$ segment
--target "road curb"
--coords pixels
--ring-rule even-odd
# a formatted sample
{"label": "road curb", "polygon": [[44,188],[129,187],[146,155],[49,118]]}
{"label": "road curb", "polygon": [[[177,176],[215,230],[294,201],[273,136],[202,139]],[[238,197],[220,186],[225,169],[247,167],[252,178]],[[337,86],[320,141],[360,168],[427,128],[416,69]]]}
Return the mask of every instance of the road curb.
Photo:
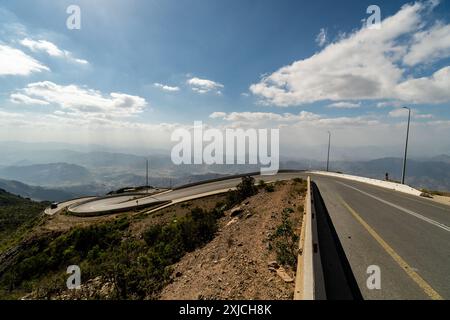
{"label": "road curb", "polygon": [[314,198],[312,193],[310,176],[307,177],[307,190],[305,202],[305,211],[302,226],[302,230],[299,245],[299,251],[294,293],[294,300],[326,300],[326,295],[325,286],[319,247],[318,240],[316,214],[314,206]]}

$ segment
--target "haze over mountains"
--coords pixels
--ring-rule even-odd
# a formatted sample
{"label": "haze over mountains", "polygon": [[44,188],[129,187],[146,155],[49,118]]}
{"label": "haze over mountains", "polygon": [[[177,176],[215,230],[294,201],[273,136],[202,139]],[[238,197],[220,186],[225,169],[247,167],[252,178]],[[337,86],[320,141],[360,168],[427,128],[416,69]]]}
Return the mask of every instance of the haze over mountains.
{"label": "haze over mountains", "polygon": [[[172,163],[169,152],[149,151],[150,156],[114,152],[114,150],[90,151],[95,148],[84,148],[79,146],[13,143],[0,143],[3,152],[0,161],[0,187],[12,193],[38,200],[60,201],[71,198],[88,195],[101,195],[123,187],[144,185],[146,181],[146,160],[149,159],[149,185],[167,187],[219,177],[223,175],[255,171],[259,171],[259,166],[251,165],[185,165],[177,166]],[[408,159],[407,170],[407,183],[415,187],[437,190],[450,190],[450,156],[444,154],[432,157]],[[388,171],[390,179],[401,180],[402,158],[386,157],[372,160],[346,161],[331,161],[330,170],[383,179]],[[281,158],[280,169],[324,169],[326,165],[323,160],[295,159],[285,159]],[[98,150],[102,147],[94,146]]]}

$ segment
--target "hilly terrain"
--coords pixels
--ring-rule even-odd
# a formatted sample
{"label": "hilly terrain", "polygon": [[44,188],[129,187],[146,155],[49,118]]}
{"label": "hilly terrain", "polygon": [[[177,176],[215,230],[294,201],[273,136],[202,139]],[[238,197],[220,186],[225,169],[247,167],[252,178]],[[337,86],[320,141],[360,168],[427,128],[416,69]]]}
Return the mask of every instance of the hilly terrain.
{"label": "hilly terrain", "polygon": [[56,189],[50,189],[37,186],[31,186],[18,181],[0,179],[0,188],[5,190],[15,195],[19,195],[24,198],[29,198],[36,201],[55,201],[59,202],[79,196],[76,192],[67,192],[62,190]]}
{"label": "hilly terrain", "polygon": [[48,202],[37,202],[17,196],[0,189],[0,250],[15,237],[19,237],[29,228],[33,226],[41,215],[43,211],[49,204]]}
{"label": "hilly terrain", "polygon": [[36,185],[54,186],[57,185],[70,185],[87,183],[91,181],[91,173],[85,168],[78,165],[66,163],[50,163],[48,164],[38,164],[23,166],[8,166],[0,169],[0,177],[7,179],[16,180],[26,183]]}

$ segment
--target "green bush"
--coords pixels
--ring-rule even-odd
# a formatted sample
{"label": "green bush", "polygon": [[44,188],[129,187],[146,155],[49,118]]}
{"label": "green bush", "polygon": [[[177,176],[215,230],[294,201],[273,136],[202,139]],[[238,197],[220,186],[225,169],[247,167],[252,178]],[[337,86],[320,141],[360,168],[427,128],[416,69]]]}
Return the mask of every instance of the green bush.
{"label": "green bush", "polygon": [[[5,277],[9,279],[8,288],[9,291],[26,284],[27,281],[33,282],[50,272],[61,270],[72,264],[79,264],[88,257],[92,258],[101,251],[105,251],[112,247],[119,245],[123,235],[123,231],[128,228],[128,221],[124,218],[111,223],[90,226],[86,228],[75,228],[65,234],[54,237],[47,235],[20,251],[16,259],[16,263],[5,271]],[[3,282],[3,273],[0,282],[0,286],[4,287],[7,284]]]}
{"label": "green bush", "polygon": [[155,225],[148,228],[143,234],[144,241],[126,237],[129,223],[125,217],[112,222],[81,228],[75,228],[65,234],[45,235],[20,251],[14,263],[0,275],[0,296],[5,292],[11,293],[14,289],[27,290],[38,289],[39,297],[46,298],[59,291],[65,290],[65,281],[56,281],[62,274],[66,279],[65,271],[68,265],[74,264],[79,265],[82,271],[82,282],[99,276],[114,285],[114,297],[118,299],[142,299],[147,298],[154,299],[170,279],[172,273],[171,265],[177,262],[188,252],[192,251],[213,239],[218,227],[217,221],[223,214],[226,206],[219,202],[213,210],[208,211],[198,208],[192,209],[189,214],[165,225]]}
{"label": "green bush", "polygon": [[271,237],[270,247],[275,249],[277,259],[282,265],[286,265],[291,267],[295,269],[297,264],[297,254],[299,237],[295,234],[293,225],[290,219],[290,214],[295,211],[291,208],[287,208],[283,210],[282,217],[282,223],[277,228],[275,232]]}
{"label": "green bush", "polygon": [[228,192],[226,202],[227,208],[230,208],[241,202],[249,197],[255,195],[258,191],[258,189],[255,185],[255,179],[250,176],[242,177],[242,181],[237,185],[236,190],[232,190]]}
{"label": "green bush", "polygon": [[292,180],[296,183],[303,183],[304,181],[302,178],[298,177],[297,177]]}

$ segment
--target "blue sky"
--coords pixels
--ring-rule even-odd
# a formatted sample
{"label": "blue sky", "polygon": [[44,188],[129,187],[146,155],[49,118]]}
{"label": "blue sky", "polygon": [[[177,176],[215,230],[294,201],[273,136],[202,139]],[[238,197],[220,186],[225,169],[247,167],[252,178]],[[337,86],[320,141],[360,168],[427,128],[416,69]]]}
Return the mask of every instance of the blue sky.
{"label": "blue sky", "polygon": [[[342,146],[384,146],[387,137],[392,137],[392,147],[400,143],[405,117],[399,107],[406,105],[412,107],[419,137],[415,146],[417,153],[449,153],[450,103],[449,59],[450,55],[450,1],[378,1],[382,19],[394,17],[379,30],[364,31],[363,20],[369,16],[365,11],[372,1],[308,1],[240,0],[214,1],[200,0],[178,1],[173,0],[131,1],[34,1],[0,2],[0,43],[3,47],[3,60],[11,59],[10,64],[19,65],[9,53],[17,57],[17,50],[22,51],[26,70],[0,70],[0,114],[10,124],[17,123],[23,130],[0,130],[0,140],[58,140],[74,142],[102,142],[101,137],[122,135],[118,145],[152,135],[165,142],[172,126],[189,125],[195,120],[202,120],[213,126],[246,126],[287,127],[284,142],[287,147],[295,135],[305,136],[303,144],[320,146],[323,142],[311,143],[328,130],[335,130],[338,144]],[[71,3],[81,7],[81,30],[66,29],[66,9]],[[81,101],[75,101],[71,93],[85,95]],[[353,139],[358,128],[362,128],[361,139]],[[129,137],[122,137],[124,127]],[[318,38],[322,29],[323,43]],[[30,59],[37,64],[30,68]]]}

